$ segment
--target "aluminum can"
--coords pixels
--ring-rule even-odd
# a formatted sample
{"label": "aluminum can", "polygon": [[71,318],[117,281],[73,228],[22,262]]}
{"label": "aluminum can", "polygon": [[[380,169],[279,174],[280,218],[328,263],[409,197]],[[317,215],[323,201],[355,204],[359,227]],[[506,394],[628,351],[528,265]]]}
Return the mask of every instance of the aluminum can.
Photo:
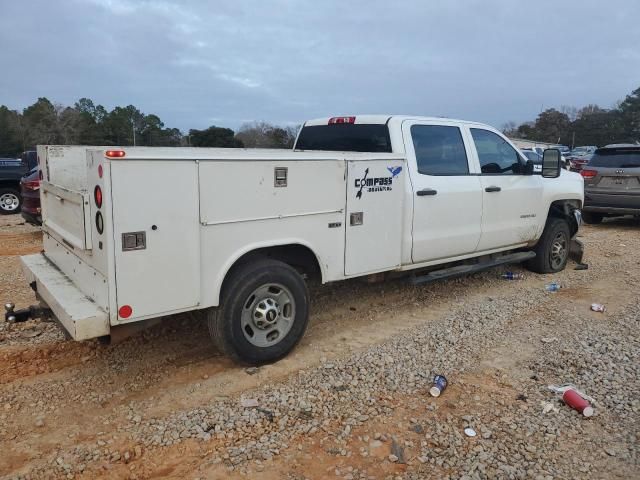
{"label": "aluminum can", "polygon": [[439,397],[446,388],[448,384],[446,377],[442,375],[435,375],[434,377],[432,386],[429,391],[433,397]]}

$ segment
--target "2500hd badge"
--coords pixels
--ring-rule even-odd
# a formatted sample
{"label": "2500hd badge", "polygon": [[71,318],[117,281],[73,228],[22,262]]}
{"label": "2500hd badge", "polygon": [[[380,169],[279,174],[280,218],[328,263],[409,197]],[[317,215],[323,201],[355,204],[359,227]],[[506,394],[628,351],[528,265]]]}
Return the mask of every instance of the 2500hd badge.
{"label": "2500hd badge", "polygon": [[355,188],[357,189],[356,198],[360,199],[362,197],[362,193],[365,188],[367,192],[373,192],[388,191],[392,190],[393,179],[401,173],[403,167],[399,166],[397,167],[387,167],[387,169],[391,174],[391,176],[375,177],[368,178],[369,168],[366,169],[363,177],[355,180]]}

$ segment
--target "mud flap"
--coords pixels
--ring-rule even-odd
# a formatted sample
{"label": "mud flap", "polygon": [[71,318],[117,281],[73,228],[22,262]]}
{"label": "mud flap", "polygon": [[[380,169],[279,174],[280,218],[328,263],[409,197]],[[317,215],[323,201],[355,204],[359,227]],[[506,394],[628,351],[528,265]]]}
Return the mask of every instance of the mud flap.
{"label": "mud flap", "polygon": [[569,251],[569,257],[577,263],[582,263],[584,252],[584,246],[581,241],[574,237],[570,242]]}

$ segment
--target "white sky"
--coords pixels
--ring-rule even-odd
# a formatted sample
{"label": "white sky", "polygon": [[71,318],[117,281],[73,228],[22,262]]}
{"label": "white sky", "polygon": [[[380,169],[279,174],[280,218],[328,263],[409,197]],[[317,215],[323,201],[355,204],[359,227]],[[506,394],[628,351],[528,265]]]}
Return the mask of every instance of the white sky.
{"label": "white sky", "polygon": [[533,120],[543,107],[582,106],[593,102],[608,108],[640,85],[640,0],[508,0],[318,1],[276,0],[254,1],[104,0],[0,0],[0,103],[20,110],[42,96],[68,105],[85,96],[106,107],[133,104],[146,113],[157,113],[167,125],[185,130],[215,125],[235,128],[245,121],[262,120],[278,123],[299,123],[308,118],[356,113],[390,113],[447,116],[485,122],[500,127],[504,122]]}

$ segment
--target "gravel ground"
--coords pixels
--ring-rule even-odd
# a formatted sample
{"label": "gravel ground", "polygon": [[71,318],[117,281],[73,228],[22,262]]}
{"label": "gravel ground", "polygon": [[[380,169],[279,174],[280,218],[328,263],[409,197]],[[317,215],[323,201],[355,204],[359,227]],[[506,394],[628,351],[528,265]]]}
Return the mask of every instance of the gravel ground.
{"label": "gravel ground", "polygon": [[[315,289],[316,310],[309,333],[293,355],[273,366],[245,370],[219,357],[207,344],[202,326],[186,318],[176,318],[119,346],[102,347],[93,342],[65,342],[52,324],[0,325],[0,417],[0,444],[7,455],[0,462],[0,473],[9,478],[255,478],[421,479],[426,478],[632,478],[638,474],[639,414],[640,224],[628,218],[582,229],[590,270],[567,270],[556,276],[527,275],[524,281],[501,281],[495,271],[425,287],[411,287],[399,281],[375,287],[352,283]],[[588,420],[561,403],[547,385],[571,383],[595,399],[596,415]],[[451,384],[437,400],[427,394],[434,373],[446,374]],[[564,287],[556,294],[544,292],[544,284],[557,279]],[[606,313],[590,312],[593,301],[607,304]],[[466,426],[478,432],[474,438],[464,435]]]}

